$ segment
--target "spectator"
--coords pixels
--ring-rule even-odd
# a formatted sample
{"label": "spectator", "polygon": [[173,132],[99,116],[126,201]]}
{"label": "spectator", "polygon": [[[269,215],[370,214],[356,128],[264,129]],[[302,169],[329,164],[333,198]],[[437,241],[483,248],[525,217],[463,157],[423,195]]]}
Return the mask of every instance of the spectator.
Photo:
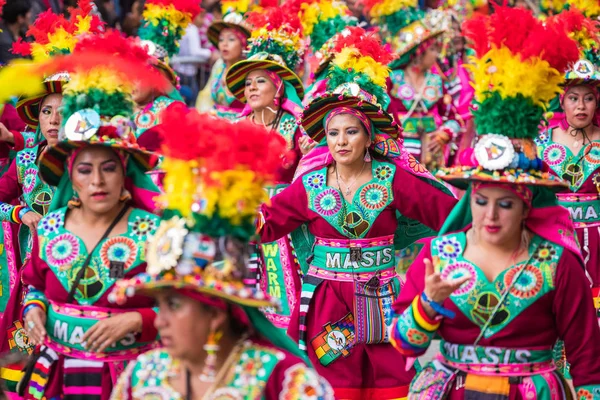
{"label": "spectator", "polygon": [[23,37],[30,23],[31,17],[31,3],[27,0],[9,0],[3,7],[2,21],[0,24],[1,33],[0,34],[0,63],[4,64],[12,59],[20,57],[11,52],[12,45],[18,38]]}

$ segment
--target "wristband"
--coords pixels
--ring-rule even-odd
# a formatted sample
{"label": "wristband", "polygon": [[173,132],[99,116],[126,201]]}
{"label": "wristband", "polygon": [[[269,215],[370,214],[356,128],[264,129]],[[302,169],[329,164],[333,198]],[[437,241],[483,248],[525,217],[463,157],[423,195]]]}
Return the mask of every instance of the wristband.
{"label": "wristband", "polygon": [[24,207],[18,211],[18,219],[22,221],[23,216],[27,213],[33,210],[27,207]]}
{"label": "wristband", "polygon": [[424,302],[429,304],[432,308],[434,311],[443,316],[451,319],[455,317],[455,313],[454,312],[443,307],[441,304],[434,301],[428,298],[426,294],[422,291],[421,297]]}

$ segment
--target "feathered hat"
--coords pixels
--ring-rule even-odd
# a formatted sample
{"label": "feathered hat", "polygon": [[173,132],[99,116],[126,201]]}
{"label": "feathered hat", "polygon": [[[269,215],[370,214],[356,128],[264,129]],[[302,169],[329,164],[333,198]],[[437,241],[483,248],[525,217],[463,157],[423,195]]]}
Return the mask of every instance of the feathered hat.
{"label": "feathered hat", "polygon": [[121,150],[135,160],[143,172],[155,167],[157,156],[140,148],[136,143],[133,125],[129,119],[133,115],[134,103],[131,95],[134,85],[133,78],[148,82],[158,89],[164,89],[169,83],[157,70],[148,68],[149,56],[137,39],[125,38],[117,31],[109,31],[103,35],[87,37],[80,40],[72,54],[52,59],[42,67],[42,71],[60,70],[69,72],[71,79],[65,86],[62,104],[63,126],[59,133],[59,143],[49,147],[39,158],[40,176],[50,185],[57,186],[66,169],[66,162],[72,151],[91,144],[97,144]]}
{"label": "feathered hat", "polygon": [[479,137],[470,157],[472,165],[439,170],[438,176],[458,187],[466,187],[469,181],[502,182],[518,184],[546,186],[560,188],[567,184],[544,170],[542,162],[538,157],[534,140],[538,136],[540,124],[548,103],[560,92],[567,68],[578,59],[577,45],[564,30],[537,20],[530,11],[516,8],[498,7],[494,15],[487,17],[477,17],[466,22],[463,27],[466,37],[471,40],[475,55],[472,60],[471,70],[473,74],[475,96],[473,113]]}
{"label": "feathered hat", "polygon": [[155,57],[154,63],[157,67],[165,72],[173,85],[177,86],[178,79],[176,74],[169,65],[169,59],[178,53],[179,49],[179,43],[187,27],[201,11],[199,0],[146,0],[142,15],[143,19],[140,27],[138,31],[138,35],[143,41],[144,45],[151,56]]}
{"label": "feathered hat", "polygon": [[244,92],[246,76],[253,70],[264,69],[274,72],[284,81],[292,85],[299,98],[303,98],[304,92],[302,81],[294,72],[301,61],[304,53],[304,44],[301,25],[299,18],[293,7],[284,4],[280,7],[270,7],[250,12],[246,20],[253,28],[249,44],[248,58],[233,65],[228,71],[226,77],[226,82],[229,89],[236,98],[244,103],[246,102]]}
{"label": "feathered hat", "polygon": [[[386,90],[386,80],[389,75],[390,71],[387,65],[394,58],[382,44],[378,35],[358,27],[348,27],[337,38],[332,53],[332,59],[324,73],[327,87],[327,92],[314,100],[304,109],[300,123],[310,138],[320,143],[325,137],[324,119],[332,110],[342,107],[358,110],[367,117],[375,128],[373,135],[375,150],[384,155],[390,152],[394,153],[398,149],[394,144],[399,134],[399,128],[392,116],[385,111],[389,100]],[[384,138],[383,133],[394,140],[390,141]],[[378,140],[376,132],[379,132],[382,140]]]}
{"label": "feathered hat", "polygon": [[149,241],[147,251],[147,272],[131,280],[119,282],[113,297],[118,301],[137,292],[147,293],[160,288],[187,289],[247,307],[275,306],[276,302],[255,287],[246,286],[243,282],[250,240],[255,234],[255,222],[259,206],[269,199],[263,187],[274,179],[274,173],[285,150],[285,139],[247,121],[233,123],[188,109],[183,104],[166,109],[163,118],[164,132],[180,132],[182,135],[164,135],[163,149],[164,161],[162,165],[165,171],[164,192],[159,201],[164,210],[162,221],[155,234]]}
{"label": "feathered hat", "polygon": [[[36,20],[29,28],[26,35],[32,42],[25,42],[21,37],[12,45],[12,53],[26,57],[31,57],[36,61],[43,61],[55,56],[67,54],[72,52],[77,42],[82,36],[99,34],[104,31],[104,24],[97,15],[93,13],[93,4],[91,0],[80,0],[77,8],[70,8],[70,19],[68,20],[62,15],[55,14],[50,10],[41,13]],[[43,98],[50,94],[57,93],[62,93],[63,85],[70,77],[65,73],[58,73],[45,78],[43,92],[20,100],[17,104],[17,110],[21,119],[34,129],[38,126],[39,108]],[[23,81],[17,80],[13,84],[23,85]]]}
{"label": "feathered hat", "polygon": [[338,0],[297,0],[296,6],[299,10],[299,16],[305,37],[309,38],[309,44],[313,52],[318,53],[329,40],[349,26],[357,26],[358,20],[351,12],[345,2]]}
{"label": "feathered hat", "polygon": [[577,9],[582,11],[585,16],[589,18],[596,18],[600,16],[600,1],[596,0],[541,0],[540,5],[540,10],[547,15],[555,15],[560,13],[565,10]]}

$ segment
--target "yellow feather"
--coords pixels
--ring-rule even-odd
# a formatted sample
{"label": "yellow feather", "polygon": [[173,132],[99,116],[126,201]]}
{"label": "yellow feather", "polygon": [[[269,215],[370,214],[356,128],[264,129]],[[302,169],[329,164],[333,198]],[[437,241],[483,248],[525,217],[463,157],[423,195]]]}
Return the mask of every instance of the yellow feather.
{"label": "yellow feather", "polygon": [[43,76],[39,65],[29,60],[15,60],[0,70],[0,103],[5,103],[12,97],[16,96],[31,97],[44,93]]}

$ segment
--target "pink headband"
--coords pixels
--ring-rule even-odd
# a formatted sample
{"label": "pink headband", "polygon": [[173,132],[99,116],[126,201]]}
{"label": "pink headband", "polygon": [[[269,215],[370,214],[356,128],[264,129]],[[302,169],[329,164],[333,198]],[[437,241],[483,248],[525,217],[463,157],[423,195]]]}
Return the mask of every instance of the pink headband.
{"label": "pink headband", "polygon": [[415,57],[420,55],[426,52],[428,48],[429,48],[434,44],[437,42],[437,38],[429,38],[420,44],[417,48],[415,52]]}
{"label": "pink headband", "polygon": [[327,114],[324,119],[324,127],[326,132],[327,132],[329,124],[332,118],[338,115],[343,114],[347,114],[352,115],[358,118],[365,128],[369,137],[372,138],[372,134],[371,123],[370,119],[362,112],[356,109],[348,107],[340,107],[335,109],[334,109]]}
{"label": "pink headband", "polygon": [[523,200],[530,209],[532,205],[533,192],[525,185],[521,185],[502,183],[497,183],[477,182],[477,181],[472,184],[473,192],[474,193],[484,188],[499,188],[510,191],[516,195]]}
{"label": "pink headband", "polygon": [[246,48],[247,44],[247,38],[245,34],[239,30],[234,28],[226,28],[228,29],[224,29],[220,32],[222,33],[226,31],[230,31],[239,39],[241,43],[242,49],[243,50]]}
{"label": "pink headband", "polygon": [[277,98],[281,89],[283,85],[283,82],[280,76],[276,73],[272,71],[264,69],[266,70],[264,70],[268,77],[276,87],[276,93],[275,97]]}

